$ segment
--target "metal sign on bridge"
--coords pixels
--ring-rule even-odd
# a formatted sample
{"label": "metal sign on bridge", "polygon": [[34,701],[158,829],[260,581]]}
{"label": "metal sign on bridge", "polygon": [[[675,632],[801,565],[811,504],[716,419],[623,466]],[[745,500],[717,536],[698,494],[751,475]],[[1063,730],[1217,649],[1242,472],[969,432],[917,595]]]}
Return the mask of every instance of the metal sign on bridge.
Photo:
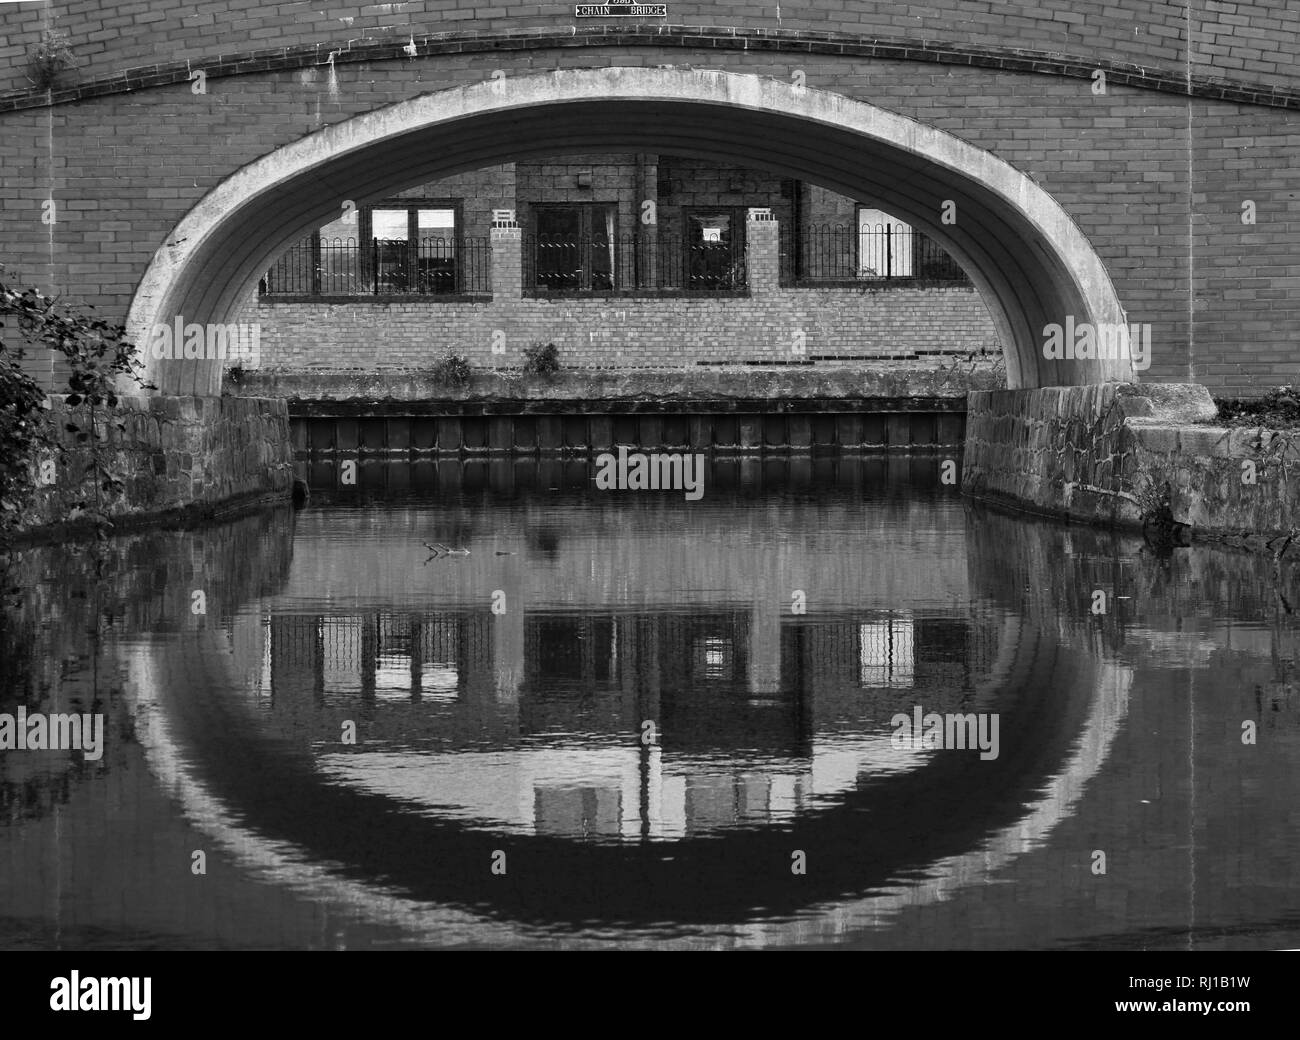
{"label": "metal sign on bridge", "polygon": [[575,17],[580,18],[607,17],[667,17],[667,4],[638,4],[614,0],[614,2],[599,4],[580,4],[575,6]]}

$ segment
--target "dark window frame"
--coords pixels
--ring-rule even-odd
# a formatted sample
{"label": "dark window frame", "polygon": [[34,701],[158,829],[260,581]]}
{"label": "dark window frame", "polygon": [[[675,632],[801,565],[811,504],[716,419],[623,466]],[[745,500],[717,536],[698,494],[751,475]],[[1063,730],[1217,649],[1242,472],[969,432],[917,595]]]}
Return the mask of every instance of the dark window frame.
{"label": "dark window frame", "polygon": [[[407,209],[406,267],[407,271],[419,271],[418,240],[418,211],[422,209],[448,209],[454,211],[454,254],[455,264],[454,287],[451,293],[409,293],[391,293],[372,292],[375,296],[416,295],[423,297],[434,295],[454,295],[463,291],[464,279],[464,240],[463,199],[436,197],[398,197],[370,204],[358,208],[358,243],[361,251],[360,268],[364,281],[377,289],[375,267],[378,240],[373,237],[373,213],[377,210],[392,210]],[[319,243],[319,229],[314,237]]]}
{"label": "dark window frame", "polygon": [[[526,293],[551,295],[558,293],[587,295],[620,293],[625,287],[620,284],[619,255],[621,214],[618,200],[583,199],[574,201],[528,202],[528,217],[532,254],[531,263],[531,276],[524,288]],[[541,213],[574,210],[580,214],[578,241],[588,251],[582,258],[580,286],[552,289],[538,282],[537,242],[540,236],[538,218]],[[611,288],[594,290],[591,286],[592,264],[590,251],[594,245],[591,233],[592,216],[597,207],[614,209],[614,218],[612,236],[613,260],[610,276]]]}
{"label": "dark window frame", "polygon": [[[720,205],[709,206],[701,205],[692,205],[681,209],[682,234],[681,238],[682,266],[681,276],[683,289],[694,292],[716,292],[718,289],[699,289],[691,287],[691,274],[692,218],[697,215],[728,214],[731,218],[731,228],[732,244],[731,248],[732,268],[727,277],[728,282],[727,291],[747,290],[747,279],[743,274],[747,260],[747,220],[748,206]],[[738,262],[741,268],[742,274],[737,284],[735,267]]]}

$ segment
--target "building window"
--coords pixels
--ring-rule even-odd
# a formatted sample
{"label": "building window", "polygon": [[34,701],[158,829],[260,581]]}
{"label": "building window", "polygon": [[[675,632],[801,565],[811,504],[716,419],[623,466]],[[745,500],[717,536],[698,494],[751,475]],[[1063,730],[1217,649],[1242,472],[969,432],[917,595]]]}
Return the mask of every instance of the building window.
{"label": "building window", "polygon": [[858,205],[852,223],[804,225],[797,209],[793,228],[780,227],[780,276],[782,285],[825,285],[869,283],[876,286],[928,283],[968,286],[972,283],[958,263],[932,238],[881,209]]}
{"label": "building window", "polygon": [[265,296],[447,295],[490,291],[489,246],[486,239],[468,240],[462,233],[460,200],[395,200],[352,212],[324,226],[280,256],[261,281],[260,291]]}
{"label": "building window", "polygon": [[743,291],[746,287],[744,264],[744,209],[723,207],[685,210],[679,223],[645,227],[638,223],[631,231],[620,232],[615,203],[567,203],[563,204],[533,204],[524,254],[524,289],[528,293],[677,292],[712,292]]}
{"label": "building window", "polygon": [[914,276],[914,259],[913,255],[914,237],[912,228],[881,210],[858,206],[856,217],[857,235],[857,273],[859,278],[909,278]]}
{"label": "building window", "polygon": [[745,278],[743,266],[745,233],[742,210],[731,208],[689,210],[685,215],[685,232],[683,244],[684,288],[695,291],[713,291],[745,288]]}
{"label": "building window", "polygon": [[458,262],[460,251],[458,207],[454,202],[421,202],[397,206],[381,206],[362,212],[363,239],[371,244],[369,260],[375,294],[453,294],[460,288]]}
{"label": "building window", "polygon": [[583,203],[564,205],[534,205],[532,211],[532,238],[528,252],[532,260],[532,273],[528,283],[539,291],[611,291],[619,286],[617,255],[617,205],[612,203]]}

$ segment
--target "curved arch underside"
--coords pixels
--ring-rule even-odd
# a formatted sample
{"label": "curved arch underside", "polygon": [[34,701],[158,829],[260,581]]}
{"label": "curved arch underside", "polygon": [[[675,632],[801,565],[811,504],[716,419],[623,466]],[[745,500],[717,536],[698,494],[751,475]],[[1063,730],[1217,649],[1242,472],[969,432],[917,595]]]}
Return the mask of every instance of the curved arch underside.
{"label": "curved arch underside", "polygon": [[[339,214],[343,200],[374,201],[415,185],[493,164],[572,152],[645,151],[737,162],[817,183],[848,196],[872,200],[937,239],[969,273],[987,305],[1007,351],[1008,384],[1014,388],[1135,379],[1130,359],[1057,360],[1043,357],[1043,327],[1053,323],[1123,324],[1125,315],[1099,257],[1065,211],[1030,179],[993,155],[932,127],[838,95],[751,75],[641,68],[558,71],[436,92],[352,118],[283,147],[231,175],[191,210],[154,257],[132,304],[127,331],[140,344],[157,323],[231,321],[279,250]],[[220,360],[148,360],[150,380],[165,394],[219,394]],[[939,216],[947,202],[956,203],[956,224],[942,224]]]}

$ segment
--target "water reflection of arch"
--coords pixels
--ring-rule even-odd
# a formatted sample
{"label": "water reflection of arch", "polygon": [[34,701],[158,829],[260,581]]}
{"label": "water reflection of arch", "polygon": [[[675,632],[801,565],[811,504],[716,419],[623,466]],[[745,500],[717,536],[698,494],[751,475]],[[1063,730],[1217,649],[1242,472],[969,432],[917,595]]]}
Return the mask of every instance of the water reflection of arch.
{"label": "water reflection of arch", "polygon": [[[201,529],[124,532],[90,547],[40,544],[11,550],[7,579],[22,593],[14,603],[4,603],[5,618],[0,630],[0,658],[10,670],[0,678],[0,711],[8,713],[24,702],[29,713],[104,712],[104,748],[132,741],[130,716],[118,711],[103,655],[110,640],[140,632],[165,633],[188,627],[215,627],[229,630],[237,606],[283,588],[290,572],[293,526],[288,505],[243,515]],[[0,818],[15,820],[44,818],[72,800],[74,790],[93,783],[108,759],[89,763],[79,752],[67,750],[34,755],[0,753]],[[205,592],[205,614],[192,612],[194,590]]]}
{"label": "water reflection of arch", "polygon": [[[942,897],[1040,840],[1069,810],[1105,754],[1124,711],[1127,675],[1070,649],[1086,641],[1072,618],[1059,612],[1030,619],[1005,610],[997,671],[1004,698],[1003,758],[972,775],[969,761],[946,755],[919,769],[872,779],[788,827],[750,829],[716,840],[655,847],[583,846],[556,838],[483,833],[418,815],[393,800],[322,783],[308,755],[267,741],[240,706],[223,703],[222,691],[238,684],[229,673],[230,653],[212,645],[195,645],[190,655],[144,653],[135,662],[153,765],[199,815],[246,856],[259,857],[280,877],[333,888],[348,902],[419,920],[425,903],[442,903],[434,918],[441,935],[464,925],[463,938],[513,937],[590,918],[637,923],[674,919],[715,936],[791,937],[783,925],[749,923],[755,904],[786,915],[823,905],[822,925],[806,922],[794,926],[798,935],[839,930],[903,904]],[[490,851],[505,844],[510,849],[511,871],[484,908],[482,886]],[[788,874],[790,848],[804,848],[817,869],[802,879]],[[301,866],[303,854],[283,856],[284,844],[340,865],[341,872]],[[601,879],[634,877],[640,885],[615,893]],[[274,805],[260,804],[257,794],[272,783],[282,796]],[[383,895],[373,882],[353,884],[346,877],[389,879]],[[985,802],[973,805],[959,797],[982,786]],[[193,690],[182,703],[168,697],[167,690]],[[1006,550],[977,539],[974,552]],[[864,819],[876,847],[862,847]],[[931,833],[916,835],[918,819],[930,823]],[[894,880],[909,873],[925,880],[903,884]],[[757,873],[737,876],[742,863]],[[227,806],[238,807],[239,825]],[[904,862],[892,854],[905,847]]]}

